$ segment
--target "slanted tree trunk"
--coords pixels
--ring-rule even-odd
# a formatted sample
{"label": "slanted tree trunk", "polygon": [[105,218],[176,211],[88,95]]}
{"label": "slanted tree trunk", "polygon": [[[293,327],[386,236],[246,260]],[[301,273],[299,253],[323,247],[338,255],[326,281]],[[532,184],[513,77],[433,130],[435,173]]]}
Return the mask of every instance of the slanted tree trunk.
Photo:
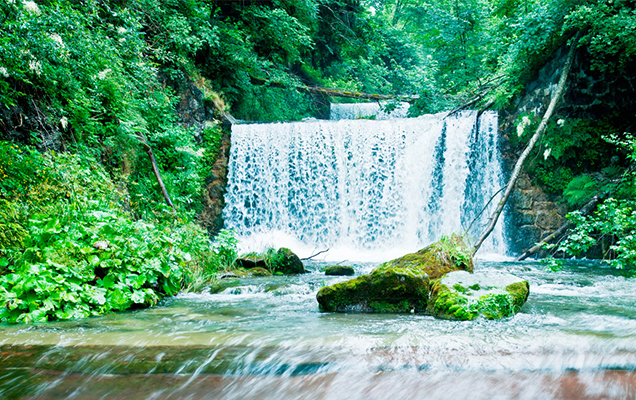
{"label": "slanted tree trunk", "polygon": [[501,200],[492,214],[486,227],[478,239],[473,249],[473,257],[485,240],[493,230],[500,215],[507,201],[510,196],[521,171],[523,164],[547,127],[547,125],[555,109],[557,104],[564,92],[569,72],[573,63],[575,51],[578,42],[579,34],[577,34],[570,48],[555,92],[543,117],[539,126],[516,163]]}
{"label": "slanted tree trunk", "polygon": [[148,143],[146,138],[144,134],[138,131],[138,135],[140,142],[144,148],[150,159],[153,172],[160,187],[163,196],[166,202],[172,209],[176,214],[176,210],[172,202],[165,186],[161,177],[152,149]]}

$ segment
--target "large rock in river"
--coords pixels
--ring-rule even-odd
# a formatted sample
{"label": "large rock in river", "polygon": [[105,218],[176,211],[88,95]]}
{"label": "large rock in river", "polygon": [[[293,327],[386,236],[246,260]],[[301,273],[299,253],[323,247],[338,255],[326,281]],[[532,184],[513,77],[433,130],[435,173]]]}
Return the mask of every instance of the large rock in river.
{"label": "large rock in river", "polygon": [[348,281],[322,288],[317,295],[318,302],[322,311],[353,312],[387,312],[391,313],[412,312],[426,312],[429,295],[431,280],[439,278],[448,272],[460,270],[472,272],[473,266],[470,250],[459,236],[454,235],[445,238],[419,251],[385,263],[376,268],[368,275],[364,275]]}
{"label": "large rock in river", "polygon": [[480,272],[472,274],[465,271],[455,271],[447,274],[441,279],[433,283],[427,312],[438,318],[458,320],[472,320],[480,316],[490,319],[499,319],[511,316],[519,311],[529,296],[529,283],[513,275],[501,272]]}
{"label": "large rock in river", "polygon": [[280,248],[277,250],[273,249],[269,249],[263,254],[253,253],[240,257],[235,260],[235,265],[239,268],[250,270],[259,269],[267,269],[270,273],[287,275],[290,274],[301,274],[306,272],[303,264],[299,257],[288,248]]}

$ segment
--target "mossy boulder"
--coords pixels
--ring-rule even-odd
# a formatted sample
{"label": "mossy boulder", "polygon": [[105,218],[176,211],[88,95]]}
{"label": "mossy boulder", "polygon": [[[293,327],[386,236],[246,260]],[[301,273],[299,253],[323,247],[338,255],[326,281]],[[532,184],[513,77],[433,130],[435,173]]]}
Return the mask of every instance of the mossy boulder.
{"label": "mossy boulder", "polygon": [[331,266],[327,267],[324,271],[325,275],[338,276],[351,276],[355,274],[354,268],[353,268],[349,266],[345,266],[335,265],[336,266]]}
{"label": "mossy boulder", "polygon": [[460,237],[455,235],[445,238],[419,251],[385,263],[376,268],[368,275],[364,275],[348,281],[322,288],[317,295],[317,300],[322,311],[351,312],[388,312],[392,313],[411,312],[425,312],[429,295],[431,279],[439,278],[450,271],[463,270],[472,272],[473,268],[472,258],[469,249]]}
{"label": "mossy boulder", "polygon": [[376,269],[371,274],[358,277],[348,281],[322,288],[317,295],[318,302],[322,311],[351,312],[384,312],[388,313],[421,312],[426,309],[430,280],[427,275],[420,271],[407,269],[381,270]]}
{"label": "mossy boulder", "polygon": [[239,269],[249,270],[254,275],[264,276],[262,272],[253,273],[255,269],[268,271],[270,275],[284,275],[305,273],[306,271],[302,262],[299,257],[288,248],[279,248],[278,250],[271,248],[262,254],[256,253],[250,253],[240,257],[235,260],[235,266]]}
{"label": "mossy boulder", "polygon": [[447,274],[440,279],[433,282],[427,312],[438,318],[456,320],[472,320],[481,316],[487,319],[499,319],[511,316],[518,312],[526,301],[529,294],[529,286],[528,282],[508,273],[498,272],[480,272],[472,274],[466,271],[455,271]]}
{"label": "mossy boulder", "polygon": [[447,273],[452,271],[463,270],[473,273],[474,265],[470,249],[465,243],[461,237],[457,235],[453,235],[448,237],[444,237],[438,241],[415,253],[409,254],[394,260],[385,263],[376,268],[376,270],[413,269],[425,272],[431,280],[440,278]]}
{"label": "mossy boulder", "polygon": [[273,271],[274,274],[281,273],[286,275],[291,274],[301,274],[306,272],[303,264],[299,257],[288,248],[279,248],[276,252],[270,251],[266,254],[266,260],[270,271]]}

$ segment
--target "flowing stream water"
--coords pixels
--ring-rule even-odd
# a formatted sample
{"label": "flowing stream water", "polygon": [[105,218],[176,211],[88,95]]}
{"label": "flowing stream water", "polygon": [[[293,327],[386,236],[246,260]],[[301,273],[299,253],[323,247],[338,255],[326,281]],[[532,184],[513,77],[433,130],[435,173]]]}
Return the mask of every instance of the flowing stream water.
{"label": "flowing stream water", "polygon": [[[421,315],[320,313],[314,296],[319,288],[348,278],[327,276],[319,271],[327,263],[309,263],[310,273],[299,276],[225,279],[205,293],[179,295],[154,308],[77,321],[2,327],[0,331],[0,398],[37,399],[424,399],[632,399],[636,397],[636,281],[594,262],[570,262],[562,272],[547,272],[536,262],[496,262],[480,260],[475,269],[507,271],[530,281],[531,295],[519,314],[501,321],[480,320],[465,322],[444,321]],[[353,264],[357,274],[368,273],[375,264]]]}

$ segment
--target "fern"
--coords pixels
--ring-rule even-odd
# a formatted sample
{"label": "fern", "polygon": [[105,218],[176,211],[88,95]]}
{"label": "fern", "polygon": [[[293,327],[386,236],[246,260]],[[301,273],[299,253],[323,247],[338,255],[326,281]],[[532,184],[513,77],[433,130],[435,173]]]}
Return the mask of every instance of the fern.
{"label": "fern", "polygon": [[589,201],[600,189],[601,183],[589,175],[580,175],[571,180],[565,189],[563,195],[564,199],[570,208],[576,208],[580,207]]}

